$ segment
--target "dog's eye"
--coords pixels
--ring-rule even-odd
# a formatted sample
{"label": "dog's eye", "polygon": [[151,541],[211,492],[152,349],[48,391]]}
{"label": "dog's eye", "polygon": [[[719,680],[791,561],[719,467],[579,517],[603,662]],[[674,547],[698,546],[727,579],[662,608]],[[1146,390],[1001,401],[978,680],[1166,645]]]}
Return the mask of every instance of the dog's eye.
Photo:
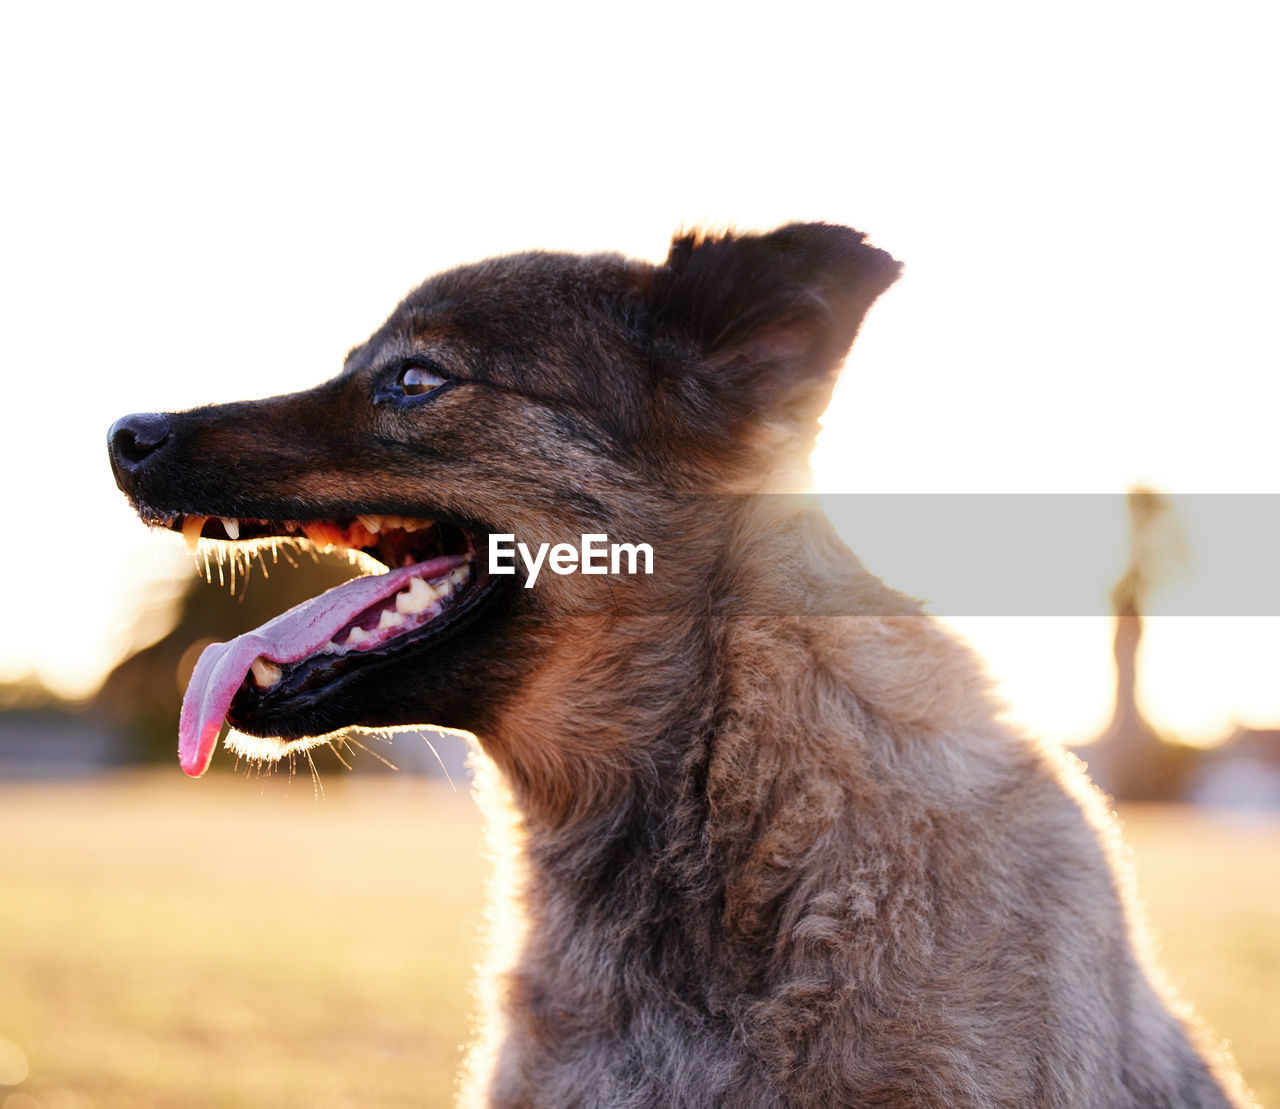
{"label": "dog's eye", "polygon": [[408,366],[400,371],[397,382],[400,393],[405,396],[416,396],[423,395],[445,384],[444,378],[428,369],[420,366]]}

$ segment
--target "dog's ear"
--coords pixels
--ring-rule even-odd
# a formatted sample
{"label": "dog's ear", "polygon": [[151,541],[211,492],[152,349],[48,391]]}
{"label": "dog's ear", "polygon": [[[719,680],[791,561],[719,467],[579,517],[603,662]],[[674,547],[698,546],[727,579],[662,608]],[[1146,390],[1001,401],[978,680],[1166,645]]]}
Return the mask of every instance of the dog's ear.
{"label": "dog's ear", "polygon": [[796,222],[766,234],[680,235],[673,240],[667,262],[656,272],[650,305],[655,340],[692,340],[709,370],[754,411],[805,420],[817,418],[827,405],[838,370],[871,303],[898,278],[902,266],[888,254],[867,244],[864,234],[842,226]]}

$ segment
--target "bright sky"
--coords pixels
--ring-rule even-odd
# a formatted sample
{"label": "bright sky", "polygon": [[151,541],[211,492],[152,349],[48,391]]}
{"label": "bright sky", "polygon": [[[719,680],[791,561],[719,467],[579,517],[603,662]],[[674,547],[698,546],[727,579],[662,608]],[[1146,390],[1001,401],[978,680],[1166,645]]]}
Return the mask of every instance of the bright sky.
{"label": "bright sky", "polygon": [[[1277,492],[1279,189],[1274,112],[1280,93],[1265,4],[937,4],[733,6],[358,5],[7,4],[0,18],[4,227],[0,250],[5,398],[0,446],[12,543],[1,553],[8,634],[0,648],[0,679],[35,672],[68,694],[89,691],[128,644],[140,602],[180,560],[133,519],[108,474],[103,433],[119,414],[289,391],[328,377],[412,285],[443,266],[521,248],[610,249],[660,259],[674,228],[695,223],[763,228],[797,217],[852,223],[907,263],[907,277],[873,310],[831,411],[816,463],[822,488],[863,492],[1121,492],[1137,481],[1174,492]],[[1280,721],[1280,620],[1170,621],[1149,635],[1145,699],[1158,723],[1203,739],[1237,719]],[[1078,739],[1104,722],[1111,692],[1106,620],[972,620],[963,627],[990,659],[1017,711],[1042,731]]]}

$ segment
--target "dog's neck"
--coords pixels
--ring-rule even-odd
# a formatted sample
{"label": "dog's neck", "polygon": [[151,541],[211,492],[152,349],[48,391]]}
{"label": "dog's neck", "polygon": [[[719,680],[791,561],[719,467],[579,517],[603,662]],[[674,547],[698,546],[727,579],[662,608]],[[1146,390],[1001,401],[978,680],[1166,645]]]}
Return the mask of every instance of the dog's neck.
{"label": "dog's neck", "polygon": [[[496,745],[518,813],[517,832],[499,850],[521,858],[523,897],[532,929],[526,954],[555,990],[604,1020],[623,1020],[589,983],[641,976],[690,1006],[717,1009],[716,998],[766,996],[777,963],[795,943],[796,921],[817,911],[841,877],[814,866],[855,867],[901,804],[948,806],[948,792],[987,787],[1017,760],[1000,742],[992,705],[976,693],[976,664],[909,601],[883,587],[839,542],[824,519],[803,514],[781,527],[760,528],[743,519],[723,537],[734,580],[708,579],[701,597],[679,596],[662,610],[623,607],[577,635],[558,639],[557,655],[535,675],[514,728]],[[608,932],[596,950],[615,952],[615,964],[579,979],[569,938]],[[953,764],[944,780],[937,775],[938,744]],[[929,735],[930,719],[949,735]]]}
{"label": "dog's neck", "polygon": [[[818,766],[802,752],[806,732],[831,731],[830,722],[814,718],[814,703],[845,714],[860,714],[857,687],[848,687],[846,629],[852,617],[921,619],[917,605],[888,589],[862,567],[819,513],[780,498],[743,498],[732,516],[706,528],[695,519],[681,521],[681,543],[702,575],[683,577],[678,566],[657,577],[646,593],[617,591],[617,603],[575,612],[572,627],[538,643],[540,662],[510,701],[494,734],[481,739],[509,780],[514,798],[532,832],[571,836],[577,827],[610,841],[638,806],[672,814],[702,803],[710,820],[740,807],[744,813],[769,811],[769,794],[795,782],[795,766]],[[828,685],[819,701],[804,695],[816,683]],[[661,846],[634,844],[633,849],[664,850]],[[795,736],[767,735],[783,727]],[[717,568],[733,566],[732,579]],[[701,800],[683,794],[702,791]]]}
{"label": "dog's neck", "polygon": [[[601,860],[620,850],[662,854],[670,845],[629,840],[629,822],[668,827],[677,813],[706,824],[698,833],[709,846],[724,838],[724,851],[750,851],[750,841],[766,833],[767,813],[814,790],[835,771],[846,782],[866,773],[858,763],[908,765],[912,752],[898,749],[894,735],[932,713],[954,731],[988,735],[995,707],[973,693],[982,681],[976,662],[922,614],[918,604],[887,588],[858,561],[819,512],[784,498],[743,498],[735,515],[699,536],[696,521],[682,521],[691,566],[710,567],[703,578],[667,573],[650,593],[577,614],[572,632],[547,639],[541,665],[527,678],[486,747],[506,775],[529,830],[536,835],[596,838]],[[721,558],[699,546],[719,543]],[[716,567],[733,566],[729,580]]]}

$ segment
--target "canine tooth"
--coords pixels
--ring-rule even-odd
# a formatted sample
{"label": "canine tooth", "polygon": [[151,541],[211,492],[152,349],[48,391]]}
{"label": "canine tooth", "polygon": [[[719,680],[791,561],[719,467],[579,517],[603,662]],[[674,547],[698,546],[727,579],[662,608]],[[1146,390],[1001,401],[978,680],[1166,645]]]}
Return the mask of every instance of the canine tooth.
{"label": "canine tooth", "polygon": [[324,523],[302,525],[303,531],[307,538],[316,546],[324,548],[345,546],[345,535],[332,525]]}
{"label": "canine tooth", "polygon": [[345,642],[346,647],[352,647],[368,641],[371,637],[369,633],[357,626],[351,629]]}
{"label": "canine tooth", "polygon": [[398,613],[411,614],[421,612],[434,602],[441,592],[421,578],[413,578],[408,588],[397,594],[395,606]]}
{"label": "canine tooth", "polygon": [[185,542],[192,554],[196,553],[201,532],[207,518],[202,516],[190,516],[185,519],[182,528],[182,532]]}
{"label": "canine tooth", "polygon": [[261,688],[269,688],[274,685],[280,680],[282,672],[279,666],[262,656],[257,656],[251,665],[251,670],[256,684]]}
{"label": "canine tooth", "polygon": [[401,614],[390,609],[382,610],[377,628],[381,630],[389,628],[399,627],[405,623],[405,617]]}
{"label": "canine tooth", "polygon": [[356,520],[368,531],[374,535],[379,534],[382,529],[382,518],[376,515],[357,515]]}
{"label": "canine tooth", "polygon": [[225,517],[221,517],[221,522],[226,533],[229,539],[236,540],[239,538],[239,528],[237,520]]}

